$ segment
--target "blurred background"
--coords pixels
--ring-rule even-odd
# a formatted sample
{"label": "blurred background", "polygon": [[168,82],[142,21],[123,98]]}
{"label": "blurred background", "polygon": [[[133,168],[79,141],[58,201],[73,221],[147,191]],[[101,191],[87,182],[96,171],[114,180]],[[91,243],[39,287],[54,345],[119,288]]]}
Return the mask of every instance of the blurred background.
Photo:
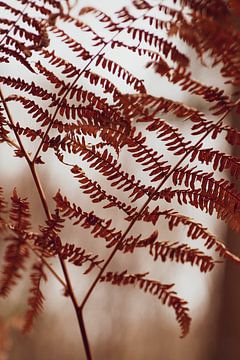
{"label": "blurred background", "polygon": [[[190,334],[185,339],[180,339],[180,330],[172,310],[165,306],[152,296],[133,288],[115,287],[102,283],[97,286],[85,309],[84,317],[94,360],[101,360],[227,360],[240,360],[240,315],[239,311],[240,295],[239,279],[240,269],[234,264],[226,262],[216,267],[212,273],[202,274],[197,268],[181,264],[154,262],[140,249],[134,254],[128,255],[118,254],[108,269],[140,273],[148,271],[151,278],[155,278],[164,283],[174,283],[179,296],[188,300],[192,322]],[[84,352],[74,311],[70,300],[63,295],[63,290],[52,276],[48,273],[48,283],[42,283],[42,290],[45,297],[44,311],[37,320],[31,333],[23,336],[20,330],[22,318],[26,310],[28,289],[30,285],[28,277],[16,287],[7,300],[0,299],[0,360],[53,360],[57,359],[68,360],[84,359]],[[33,229],[37,230],[39,224],[44,225],[45,217],[27,165],[23,159],[13,157],[13,148],[0,143],[0,186],[4,187],[6,199],[10,199],[12,190],[16,185],[18,194],[29,199],[32,211]],[[69,173],[50,155],[44,157],[46,164],[40,168],[39,172],[51,209],[54,209],[53,197],[59,188],[73,201],[84,209],[91,209],[92,205],[86,195],[80,194],[77,181],[73,182]],[[174,88],[162,79],[158,79],[150,72],[146,75],[141,63],[130,62],[125,54],[118,56],[119,62],[130,67],[141,78],[145,77],[145,84],[151,94],[168,97],[177,100],[206,112],[206,105],[196,97],[180,92],[179,88]],[[240,247],[236,235],[226,229],[224,225],[215,218],[185,206],[181,211],[202,223],[227,244],[235,254],[240,254]],[[62,237],[104,257],[109,253],[102,239],[93,239],[87,230],[68,227],[64,231]],[[198,80],[224,88],[217,66],[214,71],[203,66],[190,49],[184,49],[192,61],[191,69]],[[96,273],[85,276],[82,269],[68,265],[74,287],[79,299],[83,297]],[[100,8],[110,14],[130,2],[121,0],[114,4],[108,0],[88,0],[79,2],[79,8],[86,5]],[[156,226],[161,240],[180,241],[187,242],[186,231],[181,229],[169,233],[166,222],[159,222]],[[138,178],[145,181],[144,174],[128,160],[128,152],[123,152],[122,158],[126,171],[136,174]],[[147,224],[138,223],[134,228],[134,234],[150,235],[152,228]],[[19,107],[12,107],[11,110],[16,121],[25,121],[26,113]],[[118,228],[125,229],[126,225],[122,219],[110,209],[108,213]],[[180,120],[173,119],[173,124],[178,124],[188,139],[188,129],[186,124],[179,124]],[[220,139],[218,144],[213,144],[223,151],[232,151]],[[195,248],[203,249],[203,242],[199,239],[193,244],[189,243]],[[5,243],[0,240],[1,264],[3,258]],[[54,267],[60,275],[61,270],[57,261],[51,261]],[[236,125],[237,115],[232,115],[228,120]],[[20,76],[17,69],[13,68],[11,73]],[[3,94],[14,93],[6,87]],[[9,339],[3,341],[3,334],[9,334]],[[209,140],[205,145],[209,147],[213,146]],[[94,18],[89,17],[88,22],[94,22]],[[230,88],[225,87],[225,92],[231,92]],[[157,146],[153,138],[151,146]],[[123,194],[121,201],[127,201]]]}

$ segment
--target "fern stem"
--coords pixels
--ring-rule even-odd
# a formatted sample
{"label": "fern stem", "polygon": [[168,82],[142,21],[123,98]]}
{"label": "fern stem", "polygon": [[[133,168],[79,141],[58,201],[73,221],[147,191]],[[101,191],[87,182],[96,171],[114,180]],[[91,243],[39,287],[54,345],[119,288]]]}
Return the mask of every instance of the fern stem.
{"label": "fern stem", "polygon": [[63,280],[52,267],[44,258],[41,254],[39,254],[29,242],[26,242],[27,245],[36,256],[41,259],[41,260],[44,264],[64,288],[66,292],[67,289],[67,286],[65,282]]}
{"label": "fern stem", "polygon": [[21,151],[23,155],[28,163],[29,165],[31,161],[29,156],[27,152],[26,152],[21,140],[20,136],[19,135],[15,129],[15,125],[8,107],[1,89],[0,87],[0,95],[1,101],[3,105],[5,111],[9,120],[9,126],[12,131],[13,129],[14,134],[19,145]]}
{"label": "fern stem", "polygon": [[86,332],[86,328],[84,322],[82,310],[79,306],[78,308],[77,312],[77,316],[81,332],[83,342],[86,356],[87,358],[87,360],[92,360],[92,357],[90,347],[88,340],[87,334]]}
{"label": "fern stem", "polygon": [[229,109],[219,120],[216,124],[210,126],[204,135],[198,140],[196,144],[189,149],[177,163],[166,175],[162,180],[153,193],[150,195],[134,218],[132,220],[119,241],[111,253],[99,272],[86,294],[80,306],[83,311],[83,309],[92,293],[101,277],[118,250],[120,246],[132,228],[135,224],[138,218],[143,212],[149,204],[155,195],[161,188],[173,173],[182,163],[192,152],[194,150],[198,148],[207,137],[223,120],[230,112],[233,109]]}
{"label": "fern stem", "polygon": [[[11,126],[10,127],[13,131],[22,153],[28,164],[38,193],[45,213],[48,220],[51,220],[51,214],[49,210],[48,203],[37,172],[35,168],[35,165],[28,155],[24,147],[20,137],[15,128],[14,122],[8,107],[1,89],[0,87],[0,97],[2,102]],[[62,269],[66,283],[67,293],[70,297],[74,307],[78,321],[79,327],[81,334],[87,358],[87,360],[91,360],[91,354],[84,323],[81,309],[80,309],[75,295],[73,289],[67,269],[66,264],[59,253],[58,256]]]}

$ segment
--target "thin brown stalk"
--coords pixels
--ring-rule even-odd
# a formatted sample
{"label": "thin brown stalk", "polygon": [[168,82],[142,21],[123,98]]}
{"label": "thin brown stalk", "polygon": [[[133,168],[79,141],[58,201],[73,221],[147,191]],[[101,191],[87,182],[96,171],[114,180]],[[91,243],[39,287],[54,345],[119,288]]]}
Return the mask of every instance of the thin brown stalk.
{"label": "thin brown stalk", "polygon": [[[37,171],[36,171],[34,162],[31,160],[26,151],[19,135],[15,129],[15,125],[12,117],[0,87],[0,97],[10,123],[12,129],[14,133],[22,153],[28,164],[38,193],[45,213],[48,220],[51,220],[51,216],[45,194],[40,181]],[[69,295],[73,304],[76,314],[78,321],[80,331],[82,336],[85,352],[86,352],[87,360],[92,360],[89,343],[88,341],[84,323],[82,315],[75,295],[73,289],[67,269],[64,261],[59,253],[58,257],[62,268],[62,269],[66,283],[67,291],[67,295]]]}
{"label": "thin brown stalk", "polygon": [[29,242],[26,242],[26,244],[37,257],[40,258],[43,263],[49,270],[53,275],[59,282],[64,288],[66,292],[67,290],[67,285],[64,281],[57,273],[41,254],[39,254]]}

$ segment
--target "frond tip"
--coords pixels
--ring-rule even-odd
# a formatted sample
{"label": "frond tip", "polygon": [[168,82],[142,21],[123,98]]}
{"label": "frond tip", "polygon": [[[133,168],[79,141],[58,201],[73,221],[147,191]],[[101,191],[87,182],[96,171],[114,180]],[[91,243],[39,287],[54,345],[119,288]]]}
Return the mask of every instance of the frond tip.
{"label": "frond tip", "polygon": [[11,221],[12,229],[12,233],[4,240],[9,242],[5,252],[4,259],[5,264],[2,271],[2,275],[0,281],[0,296],[6,297],[22,276],[22,273],[25,269],[25,265],[26,259],[30,256],[27,248],[25,242],[24,232],[30,229],[30,223],[29,219],[30,215],[29,204],[26,199],[21,199],[18,195],[15,188],[11,199],[12,204],[9,216]]}
{"label": "frond tip", "polygon": [[174,308],[177,320],[181,328],[181,338],[185,337],[188,333],[190,327],[191,319],[188,313],[187,302],[177,296],[176,292],[171,290],[174,284],[161,284],[158,280],[147,279],[145,276],[149,273],[141,274],[127,274],[127,271],[123,271],[122,273],[114,272],[107,272],[107,274],[102,276],[100,280],[103,282],[109,282],[113,285],[119,285],[117,286],[126,285],[136,285],[145,292],[148,292],[153,295],[158,297],[158,298],[162,303]]}
{"label": "frond tip", "polygon": [[32,270],[31,279],[32,283],[32,287],[30,290],[31,295],[30,296],[28,300],[29,309],[28,310],[25,317],[25,323],[23,328],[23,332],[25,333],[30,331],[33,325],[34,320],[41,312],[43,308],[43,305],[44,297],[40,288],[41,279],[42,280],[47,280],[47,278],[43,270],[43,264],[41,261],[34,264]]}

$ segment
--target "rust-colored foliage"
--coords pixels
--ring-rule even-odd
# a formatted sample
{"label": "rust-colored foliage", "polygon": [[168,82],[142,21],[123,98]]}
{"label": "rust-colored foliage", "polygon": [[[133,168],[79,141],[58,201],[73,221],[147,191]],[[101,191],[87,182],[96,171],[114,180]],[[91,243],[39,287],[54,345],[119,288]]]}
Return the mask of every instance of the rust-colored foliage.
{"label": "rust-colored foliage", "polygon": [[[70,1],[46,0],[36,2],[25,0],[14,0],[0,3],[1,18],[0,27],[0,61],[4,70],[0,75],[0,142],[11,145],[15,156],[26,160],[46,217],[46,222],[36,233],[31,230],[28,200],[19,196],[15,188],[12,193],[9,208],[4,197],[4,184],[0,183],[0,226],[1,238],[7,241],[0,281],[0,296],[7,297],[10,291],[23,277],[30,254],[36,258],[32,267],[30,292],[24,327],[25,332],[31,329],[34,320],[42,310],[44,297],[41,288],[42,280],[47,280],[46,272],[50,271],[64,287],[64,294],[70,298],[77,314],[87,359],[92,359],[91,350],[83,321],[83,309],[97,283],[104,282],[119,286],[133,284],[157,297],[162,303],[174,309],[183,337],[188,333],[191,320],[187,303],[176,294],[172,284],[164,285],[158,280],[147,279],[146,274],[130,274],[126,271],[109,271],[111,261],[118,252],[131,255],[141,248],[154,261],[170,261],[197,266],[201,272],[209,272],[224,258],[239,264],[240,259],[229,251],[221,241],[202,224],[182,212],[173,210],[175,204],[191,206],[216,217],[238,233],[240,232],[240,195],[236,185],[240,174],[240,158],[205,145],[208,138],[214,141],[219,137],[231,145],[240,145],[240,132],[228,125],[226,119],[231,111],[240,111],[238,88],[240,84],[240,34],[235,24],[240,8],[237,1],[210,0],[171,0],[168,5],[144,0],[132,0],[129,5],[110,15],[93,7],[85,7],[77,14]],[[80,190],[80,194],[98,207],[88,210],[57,188],[51,199],[46,198],[36,169],[48,162],[45,153],[51,153],[59,164],[69,172]],[[75,245],[60,235],[68,222],[79,228],[88,229],[94,238],[102,238],[110,252],[107,258],[89,252],[83,244]],[[157,81],[164,79],[181,91],[202,101],[205,107],[203,111],[161,95],[151,94],[146,83],[146,74],[154,74]],[[217,66],[224,82],[232,86],[233,92],[228,96],[222,88],[202,83],[192,75],[190,55],[177,44],[184,42],[203,66],[211,69]],[[76,299],[67,268],[67,262],[84,268],[84,274],[95,271],[96,277],[80,305]],[[181,225],[187,229],[186,237],[196,241],[193,248],[184,242],[160,238],[157,229],[159,219],[168,226],[170,231]],[[122,51],[129,58],[142,64],[141,75],[114,58],[115,51]],[[147,235],[129,233],[137,222],[145,222],[153,228]],[[126,169],[123,153],[140,168],[146,182],[130,169]],[[20,107],[29,120],[28,124],[12,117],[10,109],[14,106]],[[63,281],[48,261],[55,257],[60,261],[64,276]],[[113,209],[126,224],[125,228],[119,227],[107,213]],[[205,250],[214,249],[217,257],[199,250],[197,241],[203,239]],[[18,77],[8,72],[11,65],[17,65]],[[26,144],[35,144],[35,153]],[[188,133],[182,129],[185,123],[188,127]],[[94,23],[98,24],[99,32],[95,31]],[[64,47],[54,46],[58,42]],[[56,209],[51,213],[52,205]]]}

